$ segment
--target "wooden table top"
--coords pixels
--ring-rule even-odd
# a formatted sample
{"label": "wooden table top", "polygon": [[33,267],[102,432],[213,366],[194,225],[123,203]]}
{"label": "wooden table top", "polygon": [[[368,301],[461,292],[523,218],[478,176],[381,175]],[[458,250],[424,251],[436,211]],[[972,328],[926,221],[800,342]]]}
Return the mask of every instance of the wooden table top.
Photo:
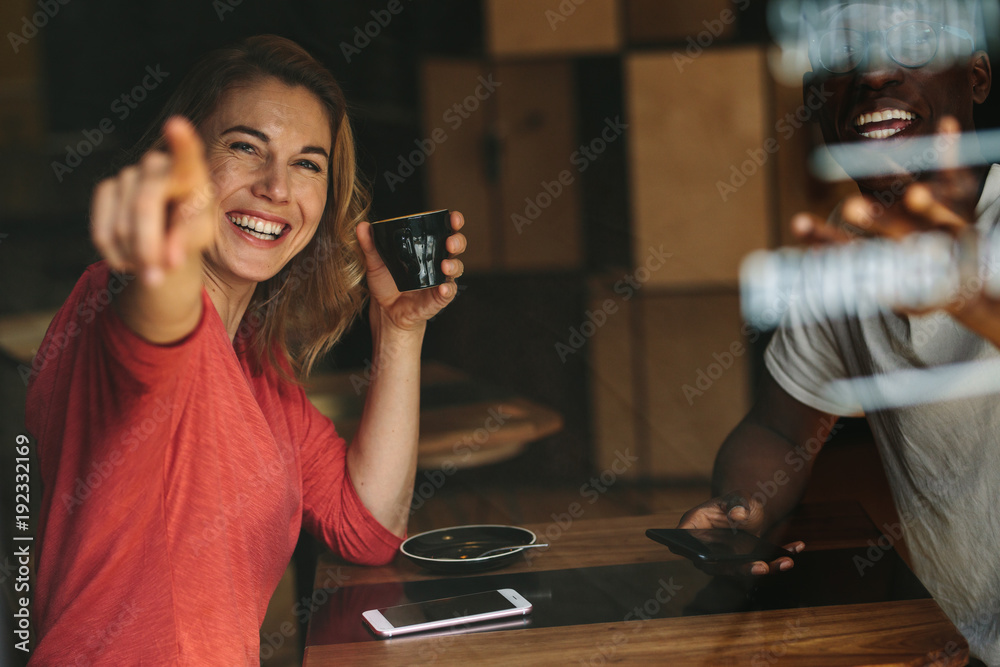
{"label": "wooden table top", "polygon": [[[968,644],[933,599],[927,597],[822,606],[543,627],[531,627],[492,632],[308,645],[304,664],[310,667],[351,664],[417,664],[432,661],[442,664],[549,664],[623,662],[680,665],[908,665],[963,666],[968,660]],[[543,579],[573,570],[632,564],[638,570],[645,567],[690,567],[666,548],[645,537],[646,528],[677,526],[680,511],[649,516],[590,520],[556,514],[553,523],[526,525],[551,547],[526,551],[532,554],[497,573]],[[805,505],[770,536],[775,540],[803,539],[809,552],[867,548],[881,536],[860,506],[839,504]],[[427,573],[400,556],[387,566],[374,568],[351,566],[328,555],[320,558],[315,584],[317,591],[339,584],[343,593],[363,598],[365,591],[395,586],[433,586],[433,580],[454,584],[456,576]]]}

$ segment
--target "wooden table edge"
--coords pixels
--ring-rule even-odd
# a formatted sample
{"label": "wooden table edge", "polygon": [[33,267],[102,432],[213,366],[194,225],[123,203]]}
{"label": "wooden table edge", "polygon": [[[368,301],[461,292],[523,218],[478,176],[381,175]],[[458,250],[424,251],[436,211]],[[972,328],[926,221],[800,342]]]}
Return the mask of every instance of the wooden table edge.
{"label": "wooden table edge", "polygon": [[[936,667],[960,667],[968,663],[968,644],[932,599],[697,616],[623,621],[562,627],[532,628],[460,635],[402,638],[369,642],[306,647],[304,666],[311,667],[350,664],[407,664],[432,660],[445,664],[549,664],[623,662],[652,663],[668,660],[670,665],[806,665],[818,667],[842,667],[860,665],[932,665]],[[853,643],[853,637],[864,637],[864,657]],[[844,618],[863,633],[844,633]],[[925,647],[906,648],[907,643],[926,641]]]}

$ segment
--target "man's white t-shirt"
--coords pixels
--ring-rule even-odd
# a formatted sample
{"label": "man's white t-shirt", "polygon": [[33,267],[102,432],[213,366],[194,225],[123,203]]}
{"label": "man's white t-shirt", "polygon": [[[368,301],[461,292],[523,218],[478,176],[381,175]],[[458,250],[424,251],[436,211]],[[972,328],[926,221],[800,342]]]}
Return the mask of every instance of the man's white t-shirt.
{"label": "man's white t-shirt", "polygon": [[[1000,665],[1000,396],[995,394],[881,411],[866,415],[876,440],[918,576],[969,642],[973,653],[991,665]],[[882,315],[861,321],[855,318],[826,321],[816,300],[805,291],[792,299],[783,324],[764,353],[766,366],[779,385],[795,399],[818,410],[843,417],[864,414],[859,401],[831,399],[823,387],[832,380],[885,375],[897,371],[928,368],[942,364],[1000,358],[1000,350],[942,313],[919,316]],[[977,229],[982,235],[1000,221],[1000,165],[992,165],[977,210]]]}

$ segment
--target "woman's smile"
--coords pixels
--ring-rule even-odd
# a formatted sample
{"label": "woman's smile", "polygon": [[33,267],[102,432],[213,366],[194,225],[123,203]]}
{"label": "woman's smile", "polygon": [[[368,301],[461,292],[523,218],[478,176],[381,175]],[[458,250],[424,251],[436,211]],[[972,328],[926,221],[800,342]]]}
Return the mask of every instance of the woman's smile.
{"label": "woman's smile", "polygon": [[254,238],[267,241],[274,241],[282,237],[284,233],[290,226],[285,222],[273,222],[269,220],[265,220],[255,215],[236,212],[230,212],[226,214],[227,219],[235,226]]}

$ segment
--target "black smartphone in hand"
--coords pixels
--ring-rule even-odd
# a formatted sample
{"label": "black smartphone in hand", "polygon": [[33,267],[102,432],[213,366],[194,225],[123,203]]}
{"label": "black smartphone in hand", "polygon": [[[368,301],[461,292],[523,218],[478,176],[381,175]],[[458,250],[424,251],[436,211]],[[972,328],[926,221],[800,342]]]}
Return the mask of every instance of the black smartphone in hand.
{"label": "black smartphone in hand", "polygon": [[724,529],[647,529],[646,536],[665,545],[674,553],[701,564],[737,564],[758,561],[770,562],[780,557],[788,557],[794,559],[795,554],[785,549],[744,531],[722,528]]}

